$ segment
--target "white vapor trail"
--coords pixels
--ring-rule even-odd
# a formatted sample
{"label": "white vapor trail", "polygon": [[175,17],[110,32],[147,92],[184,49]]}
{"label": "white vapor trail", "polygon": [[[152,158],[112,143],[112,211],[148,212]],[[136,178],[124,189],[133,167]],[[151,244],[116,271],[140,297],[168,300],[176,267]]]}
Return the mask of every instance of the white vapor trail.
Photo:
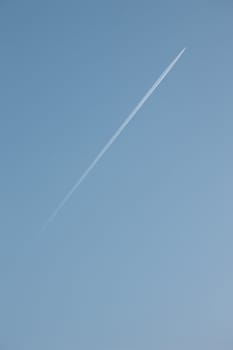
{"label": "white vapor trail", "polygon": [[185,51],[185,47],[175,58],[163,72],[144,96],[136,106],[131,112],[122,124],[113,135],[103,148],[77,181],[66,195],[63,200],[59,203],[57,207],[49,217],[41,230],[42,233],[47,227],[55,218],[73,194],[78,188],[104,155],[109,149],[112,145],[117,139],[137,113],[142,107],[156,89],[172,69],[181,57]]}

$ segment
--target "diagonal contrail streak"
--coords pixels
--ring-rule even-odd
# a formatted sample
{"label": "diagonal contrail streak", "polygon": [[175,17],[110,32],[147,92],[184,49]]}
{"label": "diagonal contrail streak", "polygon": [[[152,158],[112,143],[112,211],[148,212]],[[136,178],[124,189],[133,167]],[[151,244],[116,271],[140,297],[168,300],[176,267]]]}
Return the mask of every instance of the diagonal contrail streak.
{"label": "diagonal contrail streak", "polygon": [[47,227],[55,218],[73,194],[78,188],[104,155],[109,149],[112,145],[117,139],[130,122],[135,116],[156,89],[172,69],[184,53],[185,47],[175,58],[163,72],[148,91],[136,106],[131,112],[122,124],[113,135],[103,148],[77,181],[66,195],[63,200],[59,203],[57,207],[49,217],[41,230],[42,233]]}

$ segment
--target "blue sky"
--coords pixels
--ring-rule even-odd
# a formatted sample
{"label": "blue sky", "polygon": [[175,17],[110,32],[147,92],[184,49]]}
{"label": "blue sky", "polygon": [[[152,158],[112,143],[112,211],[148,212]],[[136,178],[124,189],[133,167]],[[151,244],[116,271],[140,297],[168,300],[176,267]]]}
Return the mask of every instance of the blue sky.
{"label": "blue sky", "polygon": [[[0,311],[0,348],[30,350],[49,349],[116,350],[163,349],[231,349],[233,341],[232,218],[231,211],[233,190],[232,141],[233,35],[233,6],[231,1],[155,1],[105,1],[43,0],[39,2],[24,0],[18,2],[0,1],[0,40],[1,44],[0,69],[0,157],[1,161],[0,204],[0,266],[1,272]],[[97,167],[44,233],[39,233],[41,227],[56,206],[161,72],[185,45],[187,50],[184,56]]]}

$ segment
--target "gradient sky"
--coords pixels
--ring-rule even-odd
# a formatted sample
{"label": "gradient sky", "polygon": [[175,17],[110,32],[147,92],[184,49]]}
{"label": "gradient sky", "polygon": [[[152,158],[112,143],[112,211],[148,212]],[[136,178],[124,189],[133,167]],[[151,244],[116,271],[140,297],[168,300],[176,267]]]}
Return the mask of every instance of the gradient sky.
{"label": "gradient sky", "polygon": [[[0,158],[1,162],[0,203],[1,216],[0,225],[0,349],[43,350],[140,350],[233,349],[233,240],[232,229],[233,167],[232,163],[233,141],[233,68],[233,4],[231,0],[213,1],[157,0],[79,1],[70,0],[12,1],[1,0],[0,5],[0,40],[1,44],[0,67]],[[181,60],[84,183],[45,232],[39,234],[40,229],[52,211],[161,72],[184,46],[188,48]]]}

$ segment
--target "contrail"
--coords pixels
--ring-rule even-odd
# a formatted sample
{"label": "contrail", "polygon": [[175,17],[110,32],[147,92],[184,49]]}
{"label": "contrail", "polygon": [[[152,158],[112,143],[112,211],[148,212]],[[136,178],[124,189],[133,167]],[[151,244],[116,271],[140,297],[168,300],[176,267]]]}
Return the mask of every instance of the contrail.
{"label": "contrail", "polygon": [[66,195],[63,200],[59,203],[57,207],[49,217],[44,225],[41,230],[42,233],[47,227],[55,218],[73,194],[78,188],[89,174],[112,145],[117,139],[137,113],[142,107],[156,89],[172,69],[184,53],[186,48],[184,48],[175,58],[163,72],[148,91],[136,106],[131,112],[122,124],[113,135],[103,148],[77,181]]}

